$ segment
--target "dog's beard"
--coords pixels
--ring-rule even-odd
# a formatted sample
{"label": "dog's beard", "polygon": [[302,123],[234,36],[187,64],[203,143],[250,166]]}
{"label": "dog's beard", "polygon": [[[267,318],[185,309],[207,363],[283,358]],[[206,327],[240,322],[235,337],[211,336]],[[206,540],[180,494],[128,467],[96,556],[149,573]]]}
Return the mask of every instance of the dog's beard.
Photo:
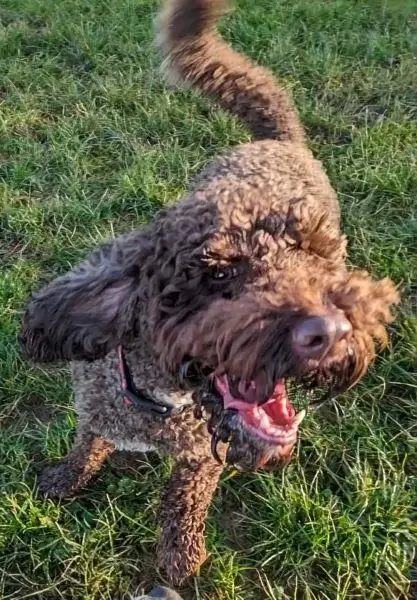
{"label": "dog's beard", "polygon": [[[189,360],[182,364],[180,371],[181,379],[197,391],[195,397],[198,406],[209,414],[208,429],[212,437],[212,452],[214,457],[221,462],[220,453],[224,457],[226,462],[246,471],[253,471],[262,468],[274,469],[282,467],[290,460],[299,437],[299,427],[307,412],[331,397],[335,396],[351,386],[358,373],[364,367],[358,364],[350,345],[341,360],[331,359],[319,369],[307,370],[296,375],[287,373],[285,377],[280,377],[270,386],[268,374],[261,373],[259,378],[248,383],[234,376],[208,368],[203,369],[197,361]],[[276,364],[272,372],[276,372]]]}
{"label": "dog's beard", "polygon": [[[299,427],[307,412],[318,408],[321,404],[343,392],[354,385],[366,369],[367,362],[361,361],[361,354],[356,355],[354,339],[351,344],[344,345],[343,353],[329,355],[319,368],[305,369],[300,372],[286,372],[271,385],[269,374],[261,373],[259,378],[248,383],[243,380],[219,370],[205,370],[198,367],[198,363],[194,361],[187,363],[187,372],[194,375],[194,389],[199,389],[195,396],[197,403],[209,414],[208,429],[212,437],[212,453],[217,460],[231,464],[244,471],[253,471],[261,468],[276,469],[285,465],[290,459],[299,438]],[[274,365],[272,372],[276,373],[278,365]]]}
{"label": "dog's beard", "polygon": [[[212,438],[212,453],[217,460],[231,464],[244,471],[253,471],[262,468],[274,469],[282,467],[290,460],[299,438],[299,428],[308,410],[315,408],[328,399],[336,396],[353,386],[366,370],[368,362],[366,353],[361,352],[361,341],[352,336],[350,340],[339,343],[323,360],[297,363],[287,360],[281,361],[276,352],[272,362],[263,362],[264,352],[257,359],[263,366],[252,379],[246,381],[244,364],[240,375],[232,374],[222,365],[202,368],[199,360],[188,358],[180,367],[180,378],[187,381],[188,386],[195,390],[195,401],[209,415],[208,428]],[[257,362],[256,356],[252,356],[253,364]],[[235,360],[230,363],[235,366]]]}
{"label": "dog's beard", "polygon": [[317,405],[329,395],[328,391],[316,387],[307,389],[302,382],[294,379],[281,379],[277,382],[271,397],[264,401],[258,401],[256,394],[256,384],[246,386],[232,377],[230,383],[227,375],[217,376],[212,374],[201,381],[195,396],[198,416],[206,414],[208,418],[207,428],[212,437],[211,445],[213,456],[220,462],[225,462],[245,471],[254,471],[261,468],[274,469],[281,468],[290,460],[298,439],[298,429],[306,413],[306,409]]}

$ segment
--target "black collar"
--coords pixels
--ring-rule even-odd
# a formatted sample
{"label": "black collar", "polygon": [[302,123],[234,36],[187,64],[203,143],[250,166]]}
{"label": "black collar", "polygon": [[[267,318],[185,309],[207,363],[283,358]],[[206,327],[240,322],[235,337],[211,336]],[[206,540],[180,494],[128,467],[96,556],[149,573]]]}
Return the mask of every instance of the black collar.
{"label": "black collar", "polygon": [[168,402],[157,402],[152,398],[143,390],[138,390],[135,385],[126,361],[125,354],[121,345],[117,348],[119,361],[118,368],[120,378],[121,392],[125,405],[133,405],[137,408],[167,417],[182,412],[189,404],[177,406]]}

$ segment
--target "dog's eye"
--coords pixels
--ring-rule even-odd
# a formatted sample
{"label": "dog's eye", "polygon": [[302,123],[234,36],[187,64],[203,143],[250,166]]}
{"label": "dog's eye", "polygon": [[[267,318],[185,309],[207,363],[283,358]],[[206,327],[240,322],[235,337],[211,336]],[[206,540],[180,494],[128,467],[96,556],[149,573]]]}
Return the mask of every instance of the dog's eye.
{"label": "dog's eye", "polygon": [[237,268],[233,266],[221,266],[223,267],[216,266],[211,269],[210,275],[212,279],[219,281],[226,281],[234,279],[238,277],[239,273]]}

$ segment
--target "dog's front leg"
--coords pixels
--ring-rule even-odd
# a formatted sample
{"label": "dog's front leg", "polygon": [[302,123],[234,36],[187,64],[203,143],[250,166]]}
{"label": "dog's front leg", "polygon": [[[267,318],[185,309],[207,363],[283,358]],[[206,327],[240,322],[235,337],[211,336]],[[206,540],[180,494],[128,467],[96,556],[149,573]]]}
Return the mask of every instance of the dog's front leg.
{"label": "dog's front leg", "polygon": [[158,565],[166,574],[172,584],[177,585],[196,572],[197,568],[206,560],[206,552],[204,535],[206,515],[221,474],[223,467],[210,456],[195,458],[177,460],[173,472],[163,494],[160,516],[160,521],[162,532],[158,547]]}
{"label": "dog's front leg", "polygon": [[52,497],[63,497],[70,496],[80,488],[86,485],[91,479],[100,469],[105,461],[114,450],[114,446],[102,437],[95,435],[90,432],[79,429],[76,436],[73,447],[68,455],[62,460],[55,464],[47,466],[42,472],[38,480],[38,491]]}

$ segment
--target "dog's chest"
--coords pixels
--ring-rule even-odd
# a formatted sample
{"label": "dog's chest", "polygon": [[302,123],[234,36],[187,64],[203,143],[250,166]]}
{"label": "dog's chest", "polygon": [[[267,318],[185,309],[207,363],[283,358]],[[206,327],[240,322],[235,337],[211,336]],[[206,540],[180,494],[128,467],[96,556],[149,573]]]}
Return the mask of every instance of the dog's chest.
{"label": "dog's chest", "polygon": [[[104,437],[121,450],[140,452],[156,451],[161,454],[181,452],[183,447],[188,447],[208,439],[205,423],[194,417],[191,393],[180,389],[172,382],[163,377],[143,354],[126,352],[125,356],[131,382],[139,397],[142,393],[151,400],[148,406],[138,405],[126,398],[120,366],[120,358],[117,352],[112,352],[105,359],[87,363],[73,363],[73,375],[77,410],[80,420],[87,424],[95,433]],[[170,405],[175,407],[171,417],[155,413],[153,404]]]}

